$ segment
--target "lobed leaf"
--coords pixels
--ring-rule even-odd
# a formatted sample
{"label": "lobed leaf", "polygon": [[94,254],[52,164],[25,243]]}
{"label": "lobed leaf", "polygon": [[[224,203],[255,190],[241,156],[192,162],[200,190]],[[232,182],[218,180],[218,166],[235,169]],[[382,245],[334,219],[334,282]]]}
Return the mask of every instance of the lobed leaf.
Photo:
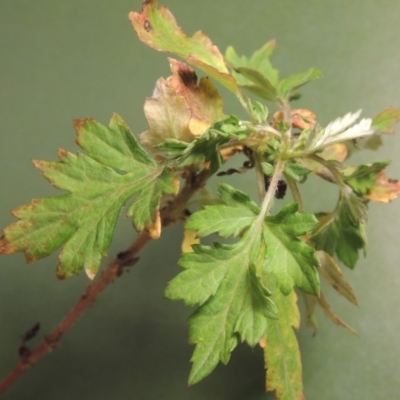
{"label": "lobed leaf", "polygon": [[176,164],[177,167],[182,167],[187,165],[198,164],[204,162],[209,162],[210,164],[209,168],[211,173],[215,173],[223,163],[223,158],[219,147],[231,140],[241,140],[253,131],[240,123],[236,116],[229,116],[221,120],[215,121],[211,127],[199,137],[189,144],[182,153]]}
{"label": "lobed leaf", "polygon": [[257,95],[265,100],[270,101],[275,101],[277,98],[277,91],[273,84],[258,71],[247,67],[238,67],[234,69],[236,73],[245,77],[252,84],[246,84],[240,85],[244,88]]}
{"label": "lobed leaf", "polygon": [[295,292],[293,291],[287,296],[282,295],[277,289],[272,296],[278,310],[278,319],[269,321],[267,329],[266,340],[266,344],[264,350],[264,354],[266,373],[266,391],[275,391],[277,400],[304,400],[302,378],[302,367],[299,347],[294,330],[299,328],[300,320],[300,314],[297,305],[297,297]]}
{"label": "lobed leaf", "polygon": [[[274,86],[278,83],[279,77],[279,71],[271,66],[270,59],[274,52],[276,45],[276,40],[271,40],[265,44],[259,49],[254,52],[250,59],[245,56],[239,56],[231,45],[228,47],[225,53],[225,57],[227,61],[232,67],[234,69],[244,67],[257,71]],[[243,75],[232,72],[237,80],[239,85],[246,85],[250,83],[248,79]]]}
{"label": "lobed leaf", "polygon": [[236,94],[239,90],[235,79],[229,72],[226,66],[222,55],[219,50],[203,32],[199,31],[195,33],[192,37],[188,37],[177,24],[175,19],[171,12],[165,7],[158,7],[158,0],[147,0],[143,2],[142,12],[129,12],[129,18],[140,40],[150,47],[156,50],[173,53],[185,59],[188,63],[196,66],[204,71]]}
{"label": "lobed leaf", "polygon": [[388,166],[391,161],[387,161],[376,162],[371,164],[365,165],[360,165],[356,167],[348,167],[342,172],[345,177],[345,182],[357,193],[361,195],[367,195],[374,186],[380,172],[384,170]]}
{"label": "lobed leaf", "polygon": [[184,300],[185,304],[192,306],[196,304],[201,305],[190,318],[190,342],[196,344],[192,359],[193,364],[189,379],[190,384],[198,382],[210,373],[220,361],[226,364],[229,360],[231,351],[235,348],[239,340],[245,341],[253,347],[265,333],[267,326],[267,318],[273,318],[276,314],[276,307],[269,297],[269,292],[258,277],[254,262],[254,258],[259,252],[261,244],[246,233],[238,243],[231,245],[216,244],[212,247],[198,245],[193,247],[194,253],[184,253],[179,264],[186,269],[172,280],[166,289],[165,296],[172,300]]}
{"label": "lobed leaf", "polygon": [[316,250],[323,250],[332,256],[336,253],[338,257],[344,264],[350,268],[354,268],[358,258],[359,249],[366,251],[366,236],[365,232],[366,226],[366,207],[363,200],[352,192],[347,186],[347,190],[342,190],[340,196],[338,203],[334,212],[329,214],[322,214],[324,221],[311,238],[315,245]]}
{"label": "lobed leaf", "polygon": [[280,96],[287,98],[290,97],[291,92],[295,91],[295,90],[309,82],[323,77],[322,73],[319,69],[311,68],[306,71],[290,76],[280,81],[277,87],[277,90]]}
{"label": "lobed leaf", "polygon": [[[309,152],[315,152],[321,150],[327,146],[337,143],[370,136],[376,131],[371,127],[372,121],[371,119],[362,119],[359,123],[354,124],[361,114],[361,109],[355,113],[349,113],[344,116],[333,121],[324,129],[318,126],[317,125],[306,131],[305,150]],[[302,136],[298,139],[301,140]]]}
{"label": "lobed leaf", "polygon": [[219,186],[219,194],[222,204],[207,206],[202,210],[195,213],[189,218],[186,228],[197,231],[200,237],[216,232],[224,236],[242,234],[238,243],[227,245],[216,243],[212,247],[197,245],[192,246],[195,252],[183,254],[179,264],[186,269],[170,282],[164,295],[173,300],[182,300],[189,306],[200,305],[190,319],[190,341],[196,345],[192,359],[193,365],[189,380],[190,383],[198,382],[211,372],[219,361],[227,363],[231,353],[240,339],[253,346],[261,339],[267,328],[267,318],[273,318],[276,314],[276,307],[269,297],[270,293],[267,287],[273,283],[284,293],[292,293],[293,284],[310,293],[319,294],[318,274],[315,268],[319,264],[313,249],[297,238],[314,229],[317,222],[313,214],[301,214],[297,212],[297,204],[289,204],[276,215],[266,217],[264,221],[259,220],[259,208],[247,195],[224,184]]}
{"label": "lobed leaf", "polygon": [[0,242],[0,253],[7,254],[24,251],[28,262],[47,256],[63,246],[57,271],[58,278],[66,278],[84,269],[89,276],[93,277],[99,266],[101,257],[107,253],[121,209],[131,197],[136,196],[128,211],[136,228],[140,230],[147,228],[151,230],[156,218],[160,200],[163,194],[177,192],[177,182],[171,170],[161,168],[145,153],[120,117],[114,114],[108,128],[91,119],[76,120],[74,124],[78,136],[77,143],[89,154],[79,154],[75,155],[64,150],[59,151],[60,162],[34,161],[34,164],[53,185],[70,193],[61,196],[33,200],[30,204],[14,209],[13,214],[20,220],[4,228],[4,235]]}
{"label": "lobed leaf", "polygon": [[160,78],[157,82],[152,97],[146,99],[144,110],[150,129],[140,135],[140,140],[142,144],[149,148],[162,144],[167,140],[175,140],[181,142],[191,142],[209,128],[214,121],[224,118],[222,98],[212,83],[208,78],[204,77],[198,83],[196,73],[184,63],[173,59],[169,59],[172,75],[166,79]]}
{"label": "lobed leaf", "polygon": [[196,230],[199,237],[207,236],[213,233],[217,233],[224,237],[232,235],[237,236],[252,224],[255,220],[259,212],[259,208],[250,198],[247,194],[237,190],[226,184],[220,184],[218,190],[218,194],[223,203],[219,205],[215,205],[205,206],[204,209],[196,212],[191,216],[186,224],[186,229]]}
{"label": "lobed leaf", "polygon": [[314,249],[297,238],[313,230],[317,226],[317,221],[313,214],[302,214],[297,212],[298,208],[297,203],[292,203],[285,206],[279,213],[274,216],[266,216],[263,230],[263,238],[266,248],[263,270],[265,275],[273,275],[277,286],[284,295],[289,295],[295,286],[308,294],[318,295],[319,291],[319,282],[318,273],[316,269],[319,265],[319,261],[315,254]]}

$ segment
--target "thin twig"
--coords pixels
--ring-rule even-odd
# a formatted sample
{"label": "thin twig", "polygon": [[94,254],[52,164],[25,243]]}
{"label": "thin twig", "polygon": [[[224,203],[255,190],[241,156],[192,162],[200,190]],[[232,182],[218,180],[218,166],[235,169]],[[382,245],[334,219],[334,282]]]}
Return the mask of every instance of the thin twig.
{"label": "thin twig", "polygon": [[[55,329],[42,340],[34,349],[25,351],[16,365],[0,384],[0,396],[4,393],[20,376],[43,356],[50,352],[58,346],[62,337],[74,324],[81,316],[95,301],[105,288],[117,278],[122,275],[124,268],[135,264],[139,260],[134,256],[152,239],[147,231],[143,231],[129,247],[126,251],[120,252],[113,261],[109,264],[101,275],[93,284],[88,286],[84,293],[73,307]],[[184,187],[172,202],[165,209],[161,211],[161,221],[163,227],[168,227],[182,219],[182,213],[185,208],[188,201],[195,193],[199,189],[203,186],[210,175],[208,170],[205,169],[199,174],[192,173],[187,179]]]}

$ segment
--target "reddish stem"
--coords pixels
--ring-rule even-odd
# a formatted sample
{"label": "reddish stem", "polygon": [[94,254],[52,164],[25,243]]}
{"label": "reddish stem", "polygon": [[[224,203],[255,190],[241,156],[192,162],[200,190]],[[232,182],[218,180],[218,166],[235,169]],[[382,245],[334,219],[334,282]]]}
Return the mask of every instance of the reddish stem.
{"label": "reddish stem", "polygon": [[[50,352],[58,346],[62,337],[91,305],[92,305],[105,288],[117,278],[122,275],[124,268],[135,264],[139,260],[134,256],[151,240],[152,240],[148,232],[144,230],[136,239],[126,251],[119,253],[115,259],[110,263],[101,275],[93,284],[88,286],[85,292],[74,306],[51,333],[46,336],[34,349],[25,351],[16,365],[0,384],[0,396],[4,393],[20,376],[43,356]],[[203,186],[210,175],[208,170],[205,169],[199,174],[192,173],[186,180],[185,186],[167,208],[161,211],[161,222],[163,227],[168,227],[183,219],[182,215],[187,203],[197,190]]]}

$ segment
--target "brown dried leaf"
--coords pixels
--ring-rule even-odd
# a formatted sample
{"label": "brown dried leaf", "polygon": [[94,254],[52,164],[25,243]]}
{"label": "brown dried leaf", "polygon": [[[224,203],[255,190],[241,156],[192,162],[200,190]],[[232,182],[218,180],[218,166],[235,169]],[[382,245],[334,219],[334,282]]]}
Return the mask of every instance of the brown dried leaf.
{"label": "brown dried leaf", "polygon": [[318,270],[325,279],[329,285],[333,287],[337,292],[343,296],[352,303],[358,307],[358,303],[356,297],[352,288],[343,276],[341,269],[330,255],[323,251],[317,251],[316,253],[321,263],[320,267]]}
{"label": "brown dried leaf", "polygon": [[316,297],[316,300],[324,312],[327,317],[331,319],[331,321],[335,323],[337,325],[343,327],[348,330],[353,334],[357,336],[358,336],[358,332],[353,328],[350,326],[340,318],[337,315],[332,309],[330,305],[326,299],[321,292],[319,298]]}
{"label": "brown dried leaf", "polygon": [[[291,111],[292,127],[297,128],[302,130],[307,129],[316,124],[316,115],[311,111],[307,109],[293,109]],[[283,121],[283,111],[276,111],[273,117],[272,126],[275,127],[281,122]]]}
{"label": "brown dried leaf", "polygon": [[379,202],[388,203],[392,201],[398,197],[400,193],[400,181],[388,178],[384,171],[381,171],[379,174],[374,186],[364,198],[373,201]]}
{"label": "brown dried leaf", "polygon": [[348,330],[354,335],[358,336],[358,332],[341,319],[337,315],[332,309],[330,305],[326,299],[321,292],[319,297],[313,296],[303,293],[305,303],[306,311],[306,325],[314,330],[314,337],[317,332],[317,321],[315,313],[315,306],[318,304],[322,309],[326,316],[337,325],[343,327]]}
{"label": "brown dried leaf", "polygon": [[198,83],[196,74],[187,64],[169,58],[172,74],[168,79],[160,78],[157,82],[152,97],[146,99],[144,110],[150,129],[140,135],[140,141],[148,147],[152,147],[170,138],[188,142],[193,141],[195,137],[200,136],[215,120],[223,118],[223,101],[212,82],[204,76]]}

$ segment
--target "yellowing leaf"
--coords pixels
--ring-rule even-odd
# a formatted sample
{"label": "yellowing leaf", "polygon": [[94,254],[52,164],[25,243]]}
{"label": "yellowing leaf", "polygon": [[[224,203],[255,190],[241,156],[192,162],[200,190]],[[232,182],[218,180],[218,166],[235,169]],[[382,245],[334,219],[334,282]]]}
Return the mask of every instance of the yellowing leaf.
{"label": "yellowing leaf", "polygon": [[200,240],[197,236],[197,232],[194,230],[185,229],[184,232],[184,237],[182,243],[181,249],[183,253],[193,252],[192,244],[200,244]]}
{"label": "yellowing leaf", "polygon": [[[307,129],[316,124],[316,115],[311,111],[307,109],[291,109],[291,121],[292,127],[297,128],[302,130]],[[283,121],[283,111],[276,111],[273,117],[272,126],[275,127],[281,122]]]}
{"label": "yellowing leaf", "polygon": [[266,391],[275,391],[277,400],[303,400],[302,369],[300,353],[298,344],[294,329],[298,329],[300,321],[300,316],[297,304],[297,296],[293,290],[287,297],[283,295],[276,289],[272,297],[278,309],[278,320],[268,320],[266,339],[266,344],[264,350],[265,365],[267,378]]}
{"label": "yellowing leaf", "polygon": [[224,85],[233,92],[237,93],[238,87],[235,79],[229,72],[224,62],[224,60],[219,50],[203,32],[199,31],[195,33],[192,37],[188,37],[177,24],[175,19],[171,12],[165,7],[158,7],[158,0],[147,0],[143,2],[142,12],[129,12],[129,18],[141,41],[155,50],[173,53],[183,58],[189,63],[198,67],[210,75]]}
{"label": "yellowing leaf", "polygon": [[392,201],[398,197],[400,193],[400,181],[398,180],[391,179],[387,177],[384,171],[379,173],[379,174],[374,186],[364,198],[373,201],[379,202],[388,203]]}
{"label": "yellowing leaf", "polygon": [[117,221],[123,207],[134,196],[126,214],[132,217],[132,221],[137,230],[149,229],[153,237],[160,235],[159,204],[163,194],[176,194],[178,181],[172,171],[158,165],[148,156],[119,116],[114,115],[107,127],[89,118],[75,121],[75,127],[78,136],[77,143],[86,153],[73,154],[64,150],[59,151],[59,162],[34,161],[35,167],[39,169],[48,181],[56,187],[67,192],[59,196],[33,200],[30,204],[22,206],[11,212],[19,219],[4,229],[4,235],[0,240],[0,254],[8,254],[23,251],[28,262],[45,257],[62,247],[57,273],[58,278],[66,278],[84,269],[90,278],[97,272],[102,256],[106,255],[111,242]]}
{"label": "yellowing leaf", "polygon": [[400,109],[396,109],[392,107],[388,108],[376,116],[374,118],[372,122],[372,126],[374,130],[384,133],[389,134],[394,134],[394,124],[400,120]]}
{"label": "yellowing leaf", "polygon": [[209,79],[204,76],[198,83],[196,73],[184,63],[169,58],[172,74],[168,79],[160,78],[157,82],[152,97],[148,98],[145,103],[144,110],[150,129],[140,135],[141,143],[149,147],[153,147],[167,139],[175,139],[186,142],[191,142],[209,128],[213,121],[223,118],[224,114],[222,108],[223,102],[215,87]]}
{"label": "yellowing leaf", "polygon": [[313,335],[314,337],[316,334],[318,329],[318,325],[317,320],[315,313],[315,307],[317,303],[317,299],[315,296],[309,295],[305,293],[302,293],[305,305],[306,318],[305,321],[306,325],[314,330]]}

